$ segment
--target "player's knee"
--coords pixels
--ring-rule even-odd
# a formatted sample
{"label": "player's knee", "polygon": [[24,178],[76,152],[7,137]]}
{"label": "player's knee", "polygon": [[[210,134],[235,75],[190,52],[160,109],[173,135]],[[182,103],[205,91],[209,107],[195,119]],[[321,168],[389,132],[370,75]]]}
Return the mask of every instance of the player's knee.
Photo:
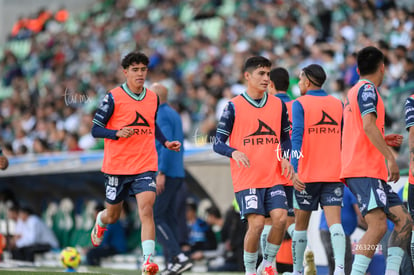
{"label": "player's knee", "polygon": [[249,231],[254,234],[260,235],[263,230],[264,226],[264,222],[260,223],[261,222],[256,222],[254,223],[249,223],[248,230]]}
{"label": "player's knee", "polygon": [[152,220],[153,216],[153,207],[149,205],[144,205],[146,206],[140,207],[139,211],[139,215],[141,219],[141,220],[147,218],[151,218]]}
{"label": "player's knee", "polygon": [[272,219],[272,226],[275,228],[279,228],[284,229],[286,225],[287,219],[286,217],[282,216],[280,216],[280,217]]}

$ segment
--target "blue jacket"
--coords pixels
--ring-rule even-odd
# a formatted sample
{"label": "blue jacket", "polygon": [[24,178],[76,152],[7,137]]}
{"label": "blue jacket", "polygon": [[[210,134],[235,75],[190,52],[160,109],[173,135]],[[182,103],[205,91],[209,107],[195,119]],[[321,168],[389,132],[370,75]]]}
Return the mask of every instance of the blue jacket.
{"label": "blue jacket", "polygon": [[[182,126],[181,118],[177,112],[167,104],[165,102],[159,106],[156,122],[159,127],[168,141],[172,141],[177,140],[183,145],[184,136]],[[158,154],[158,169],[162,172],[167,176],[175,178],[184,178],[185,176],[183,157],[184,150],[183,146],[181,148],[179,152],[169,150],[163,146],[156,140],[156,146]]]}

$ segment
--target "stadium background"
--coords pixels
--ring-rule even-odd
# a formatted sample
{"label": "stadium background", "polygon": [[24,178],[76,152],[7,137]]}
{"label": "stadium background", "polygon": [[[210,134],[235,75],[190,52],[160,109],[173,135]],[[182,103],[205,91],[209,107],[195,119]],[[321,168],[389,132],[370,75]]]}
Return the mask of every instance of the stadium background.
{"label": "stadium background", "polygon": [[[204,84],[197,78],[192,80],[198,83],[190,87],[182,87],[182,84],[174,84],[176,92],[187,89],[187,94],[195,93],[200,100],[194,100],[189,103],[199,105],[190,118],[194,124],[187,128],[186,154],[186,168],[189,173],[189,182],[193,192],[201,198],[209,198],[224,211],[230,204],[232,197],[232,191],[227,160],[211,152],[211,130],[215,122],[215,109],[220,105],[219,100],[213,100],[210,96],[222,89],[235,94],[244,88],[235,75],[239,74],[238,66],[244,57],[253,53],[264,53],[276,61],[281,61],[284,55],[295,52],[283,52],[280,46],[272,47],[265,43],[255,45],[258,40],[268,38],[262,34],[263,21],[255,9],[253,15],[258,16],[257,21],[245,15],[245,22],[249,31],[244,38],[234,42],[228,49],[235,51],[237,56],[233,58],[234,66],[232,71],[222,70],[218,77],[211,73],[216,66],[216,60],[205,65],[207,57],[201,56],[188,67],[209,76]],[[81,204],[83,200],[103,198],[102,177],[99,171],[102,155],[100,151],[69,152],[68,148],[46,153],[39,153],[27,147],[28,152],[12,152],[15,156],[10,158],[10,168],[0,174],[0,183],[2,187],[12,189],[21,201],[32,204],[40,211],[44,210],[48,202],[68,196]],[[2,60],[9,49],[16,54],[21,63],[28,62],[27,39],[15,40],[8,40],[7,36],[19,16],[29,16],[37,12],[43,6],[55,12],[63,3],[70,13],[74,15],[89,9],[98,2],[112,2],[110,1],[55,1],[51,3],[46,1],[10,0],[0,0],[0,14],[2,18],[0,29],[0,56]],[[398,154],[399,164],[405,174],[408,163],[407,135],[404,130],[402,109],[404,100],[413,89],[414,85],[403,81],[401,72],[395,79],[387,78],[385,91],[389,122],[387,132],[397,132],[405,135],[405,141]],[[214,41],[217,37],[207,35],[211,29],[221,30],[222,21],[216,16],[210,16],[209,12],[208,1],[199,1],[206,6],[207,16],[187,21],[187,27],[182,30],[192,33],[196,49],[203,50],[203,54],[215,59],[222,54],[226,57],[224,49],[209,47],[208,39]],[[87,103],[86,97],[76,94],[65,97],[65,87],[59,87],[56,99],[77,101],[73,111],[83,108]],[[172,73],[177,73],[173,69],[174,64],[169,64],[161,70],[153,69],[151,80],[162,80],[164,76],[167,83],[171,83]],[[364,36],[356,32],[353,43],[346,41],[347,45],[355,48],[380,38],[377,33],[368,33]],[[230,18],[235,14],[232,10],[233,1],[223,1],[219,10],[224,18]],[[15,87],[2,84],[0,97],[3,103],[15,93]],[[391,59],[391,64],[400,71],[404,63],[400,56],[392,54],[397,45],[390,45],[390,55],[398,60]],[[297,61],[299,66],[305,64],[304,60],[313,58],[313,53],[325,60],[321,53],[313,52],[315,47],[305,45],[303,49],[308,50],[308,55]],[[3,124],[2,145],[9,139],[15,138],[16,129],[11,130],[12,134],[5,135],[10,129],[3,123],[8,117],[2,117]],[[317,252],[317,263],[325,264],[321,247],[317,237],[311,245]],[[131,6],[135,6],[137,10],[147,10],[150,1],[131,1]],[[272,40],[280,43],[284,32],[283,28],[275,28]],[[289,90],[292,95],[298,95],[294,85],[297,68],[291,67],[293,89]],[[318,215],[314,215],[311,222],[310,235],[317,231]],[[409,13],[399,25],[413,25],[413,15]],[[414,54],[411,40],[406,47],[405,56],[412,58]],[[123,53],[135,46],[122,41],[121,45]],[[163,36],[162,26],[157,26],[162,29],[153,28],[154,36]],[[172,103],[178,108],[183,107],[177,103],[181,98],[171,97]],[[314,29],[308,29],[304,42],[313,35]],[[409,8],[410,1],[398,1],[396,6],[405,5]],[[168,50],[159,45],[163,55],[170,57]],[[288,1],[274,1],[285,9]],[[150,49],[140,44],[140,48],[150,51],[156,57],[154,48]],[[167,8],[162,6],[162,1],[155,1],[160,8],[159,12]],[[267,8],[272,1],[258,1]],[[208,80],[219,82],[218,89],[213,84],[209,84]],[[406,180],[404,176],[395,187],[401,186]],[[311,8],[307,16],[314,16],[315,10]],[[27,121],[23,111],[18,118]],[[155,12],[151,15],[160,20],[160,15]],[[198,31],[206,36],[193,36]],[[224,100],[227,95],[223,94],[217,97]],[[188,120],[188,114],[183,112],[183,118]],[[7,105],[2,103],[2,110],[6,109]],[[304,12],[299,5],[297,12]],[[308,5],[312,5],[316,1],[308,1]],[[218,5],[222,1],[211,1]],[[251,5],[256,1],[245,1]],[[333,66],[336,62],[325,62]],[[259,24],[258,28],[254,28],[254,23]],[[144,16],[138,12],[134,16]],[[345,54],[350,54],[353,50],[348,50]],[[359,1],[346,1],[346,4]],[[66,118],[74,113],[68,112]],[[361,4],[363,11],[367,7]],[[229,37],[235,33],[228,32]],[[203,69],[196,70],[197,65]],[[373,8],[378,12],[382,9]],[[306,1],[296,1],[302,4]],[[413,38],[412,30],[409,36]],[[350,34],[344,31],[344,36]],[[190,56],[196,53],[186,53]],[[277,27],[282,23],[276,22]],[[326,44],[319,44],[322,48]],[[229,76],[223,77],[226,72]],[[324,1],[328,3],[337,1]],[[218,31],[213,31],[216,36]],[[330,72],[335,71],[335,66]]]}

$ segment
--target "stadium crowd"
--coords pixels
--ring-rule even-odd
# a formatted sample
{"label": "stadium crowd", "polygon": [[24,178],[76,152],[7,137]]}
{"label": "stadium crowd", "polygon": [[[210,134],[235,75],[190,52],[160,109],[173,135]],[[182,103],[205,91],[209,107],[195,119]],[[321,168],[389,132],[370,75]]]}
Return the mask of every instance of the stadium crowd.
{"label": "stadium crowd", "polygon": [[[0,73],[2,77],[0,92],[1,145],[6,155],[17,155],[58,151],[72,151],[102,149],[103,144],[91,136],[92,118],[98,104],[108,90],[123,82],[122,70],[118,65],[121,58],[129,51],[138,49],[150,56],[150,69],[148,83],[159,82],[170,88],[169,101],[181,114],[186,137],[189,142],[205,142],[212,136],[222,109],[229,98],[245,90],[239,74],[244,60],[249,55],[262,55],[268,57],[274,64],[287,68],[291,76],[291,89],[287,92],[294,97],[299,95],[297,86],[299,70],[310,63],[321,64],[328,74],[328,80],[324,87],[329,92],[340,97],[357,79],[355,52],[363,46],[375,45],[384,51],[388,62],[386,78],[381,89],[386,96],[392,89],[404,86],[414,79],[414,4],[409,1],[360,1],[356,0],[306,1],[302,0],[290,1],[277,0],[235,1],[231,0],[167,1],[102,0],[81,14],[68,14],[62,19],[55,16],[60,11],[48,11],[48,16],[35,31],[22,25],[13,29],[5,46],[0,51]],[[41,9],[32,19],[46,11]]]}

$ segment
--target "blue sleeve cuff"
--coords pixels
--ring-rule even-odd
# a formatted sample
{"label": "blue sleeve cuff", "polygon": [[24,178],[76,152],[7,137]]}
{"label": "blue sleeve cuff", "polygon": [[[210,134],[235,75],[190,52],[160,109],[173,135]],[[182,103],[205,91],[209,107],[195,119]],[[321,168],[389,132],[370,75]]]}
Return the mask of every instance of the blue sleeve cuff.
{"label": "blue sleeve cuff", "polygon": [[168,141],[159,127],[157,123],[155,125],[155,135],[157,140],[165,147],[166,147],[165,144]]}
{"label": "blue sleeve cuff", "polygon": [[118,137],[116,136],[117,130],[111,130],[94,123],[91,133],[93,137],[98,138],[106,138],[114,140],[118,140]]}

